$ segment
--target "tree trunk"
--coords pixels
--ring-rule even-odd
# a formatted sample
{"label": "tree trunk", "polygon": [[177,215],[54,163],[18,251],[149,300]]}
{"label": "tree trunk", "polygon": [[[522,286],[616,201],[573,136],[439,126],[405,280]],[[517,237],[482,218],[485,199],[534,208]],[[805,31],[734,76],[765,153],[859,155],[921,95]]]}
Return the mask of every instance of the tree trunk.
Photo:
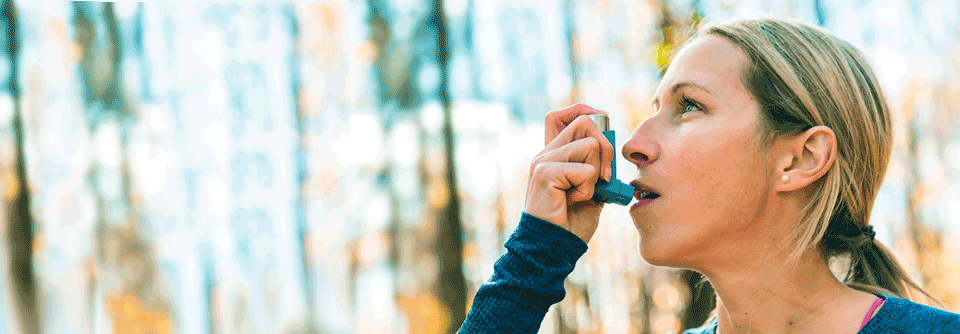
{"label": "tree trunk", "polygon": [[24,122],[20,106],[20,92],[17,84],[19,73],[19,42],[17,18],[17,12],[12,0],[5,0],[2,5],[2,13],[5,29],[6,53],[9,60],[10,75],[3,89],[8,91],[12,98],[14,111],[12,126],[16,155],[14,165],[16,176],[16,186],[10,186],[16,189],[12,198],[4,199],[5,211],[7,215],[11,274],[14,287],[15,305],[19,305],[19,320],[25,333],[39,333],[41,328],[37,304],[37,283],[35,278],[33,260],[34,224],[30,211],[30,193],[28,187],[24,155]]}
{"label": "tree trunk", "polygon": [[440,69],[439,96],[444,116],[442,131],[445,152],[446,182],[448,201],[438,210],[437,255],[439,259],[439,272],[438,289],[440,298],[450,315],[450,326],[447,331],[454,334],[465,319],[466,301],[466,286],[463,271],[463,254],[462,223],[460,215],[461,207],[456,179],[455,148],[452,120],[452,105],[449,93],[449,56],[450,52],[447,23],[443,10],[443,0],[434,0],[429,20],[435,29],[438,60],[438,65]]}

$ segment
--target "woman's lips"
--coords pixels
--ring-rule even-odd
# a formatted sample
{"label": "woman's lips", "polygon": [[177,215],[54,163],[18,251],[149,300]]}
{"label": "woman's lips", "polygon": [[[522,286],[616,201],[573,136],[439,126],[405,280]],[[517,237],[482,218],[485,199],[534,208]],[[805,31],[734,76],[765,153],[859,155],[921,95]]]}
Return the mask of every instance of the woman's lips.
{"label": "woman's lips", "polygon": [[[655,200],[660,198],[661,196],[658,192],[654,190],[650,187],[642,183],[638,180],[633,180],[630,184],[635,187],[636,190],[634,194],[634,198],[638,201],[631,206],[630,211],[632,211],[648,204]],[[640,196],[646,191],[654,194],[656,196],[653,198],[644,198]]]}
{"label": "woman's lips", "polygon": [[636,203],[635,203],[631,206],[630,211],[636,210],[637,209],[650,203],[655,200],[660,199],[658,198],[646,199],[642,199],[638,198]]}

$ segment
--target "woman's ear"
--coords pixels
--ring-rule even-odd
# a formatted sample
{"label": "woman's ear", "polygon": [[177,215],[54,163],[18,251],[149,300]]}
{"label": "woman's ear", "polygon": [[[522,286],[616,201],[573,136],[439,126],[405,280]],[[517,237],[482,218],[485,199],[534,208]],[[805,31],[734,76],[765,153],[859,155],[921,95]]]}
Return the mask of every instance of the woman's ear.
{"label": "woman's ear", "polygon": [[780,157],[777,160],[779,175],[775,176],[779,178],[777,189],[781,191],[790,191],[803,188],[815,182],[828,172],[832,166],[836,156],[836,138],[833,130],[825,126],[814,126],[804,132],[784,139]]}

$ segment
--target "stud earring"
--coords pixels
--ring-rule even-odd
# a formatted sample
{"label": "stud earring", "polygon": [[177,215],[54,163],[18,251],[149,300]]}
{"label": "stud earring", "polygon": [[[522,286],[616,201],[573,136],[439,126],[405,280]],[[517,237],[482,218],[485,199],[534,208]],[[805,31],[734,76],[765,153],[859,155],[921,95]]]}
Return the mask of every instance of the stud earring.
{"label": "stud earring", "polygon": [[789,180],[789,176],[785,174],[781,176],[781,178],[783,182],[788,182]]}

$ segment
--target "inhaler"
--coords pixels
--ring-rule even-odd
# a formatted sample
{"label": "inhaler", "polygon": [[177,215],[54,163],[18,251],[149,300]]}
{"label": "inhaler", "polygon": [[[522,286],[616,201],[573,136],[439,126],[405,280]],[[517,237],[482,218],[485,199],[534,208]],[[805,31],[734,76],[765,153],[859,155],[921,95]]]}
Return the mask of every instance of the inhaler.
{"label": "inhaler", "polygon": [[610,130],[609,117],[601,114],[592,114],[588,116],[597,126],[613,147],[613,157],[610,163],[611,167],[611,181],[609,182],[599,179],[595,187],[594,195],[592,199],[597,202],[604,203],[613,203],[625,206],[629,204],[633,197],[635,190],[633,186],[624,183],[616,178],[617,173],[616,164],[616,152],[615,131]]}

